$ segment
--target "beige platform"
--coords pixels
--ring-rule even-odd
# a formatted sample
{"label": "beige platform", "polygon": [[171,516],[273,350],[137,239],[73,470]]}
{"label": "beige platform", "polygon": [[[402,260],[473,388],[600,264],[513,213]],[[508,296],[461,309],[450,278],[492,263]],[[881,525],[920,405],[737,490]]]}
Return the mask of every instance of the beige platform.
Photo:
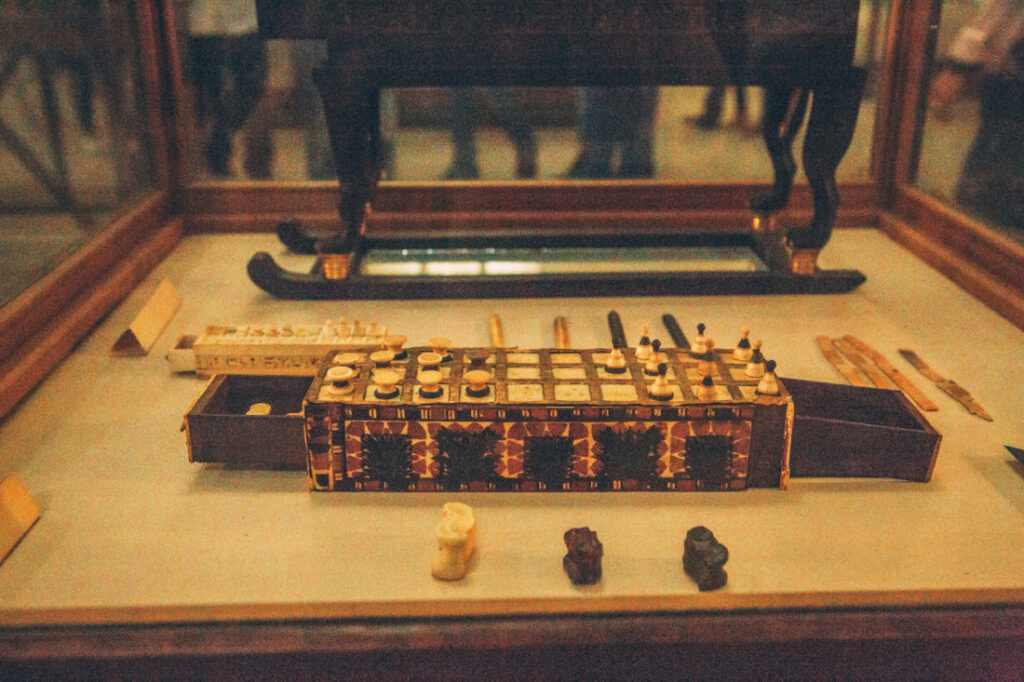
{"label": "beige platform", "polygon": [[[1024,469],[1005,452],[1004,443],[1024,447],[1024,334],[874,230],[839,231],[821,257],[822,267],[857,267],[869,278],[856,292],[842,296],[712,297],[440,302],[288,302],[271,299],[248,281],[244,266],[251,253],[264,249],[295,270],[309,261],[287,256],[271,234],[189,237],[0,427],[0,472],[18,472],[42,509],[42,518],[0,567],[0,625],[382,615],[738,609],[836,605],[1024,603]],[[667,341],[660,316],[671,311],[691,336],[702,321],[720,346],[734,344],[743,325],[750,326],[783,377],[842,381],[815,345],[815,336],[854,333],[907,373],[941,408],[927,416],[944,438],[931,484],[873,480],[793,480],[789,489],[705,494],[309,494],[303,473],[246,471],[188,464],[181,419],[204,382],[186,375],[172,375],[163,357],[179,334],[200,331],[210,322],[300,323],[345,316],[382,322],[417,346],[440,334],[469,346],[488,344],[488,314],[501,313],[507,343],[530,347],[554,345],[552,320],[567,316],[574,346],[607,346],[606,313],[617,309],[634,344],[643,321]],[[478,545],[466,579],[455,583],[436,582],[429,572],[440,505],[451,498],[471,504],[477,514]],[[108,350],[164,277],[180,291],[184,304],[147,357],[109,357]],[[730,551],[726,589],[701,595],[681,569],[685,530],[697,524],[709,526]],[[584,524],[597,531],[605,549],[603,581],[592,588],[574,588],[561,569],[564,530]],[[904,363],[895,351],[912,347],[937,370],[965,386],[996,419],[991,424],[972,416]]]}

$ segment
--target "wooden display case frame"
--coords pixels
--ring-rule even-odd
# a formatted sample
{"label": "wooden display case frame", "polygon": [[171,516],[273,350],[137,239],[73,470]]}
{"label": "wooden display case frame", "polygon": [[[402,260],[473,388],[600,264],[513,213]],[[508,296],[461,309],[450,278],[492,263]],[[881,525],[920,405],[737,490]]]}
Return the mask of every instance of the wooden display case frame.
{"label": "wooden display case frame", "polygon": [[[663,610],[639,613],[628,601],[588,615],[562,614],[554,602],[544,615],[517,614],[516,604],[493,604],[490,611],[440,618],[428,611],[402,619],[369,617],[322,605],[299,611],[268,604],[238,610],[190,609],[187,619],[175,620],[144,611],[125,614],[120,625],[55,612],[48,627],[4,625],[0,667],[10,677],[229,675],[321,675],[328,670],[344,670],[354,677],[452,674],[453,670],[559,675],[571,669],[598,674],[662,675],[692,671],[739,675],[891,675],[1013,677],[1024,667],[1024,606],[1010,593],[1002,603],[966,594],[955,606],[937,592],[866,595],[853,603],[838,595],[824,595],[816,605],[790,609],[783,603],[765,603],[738,610],[716,608],[713,599],[703,611]],[[333,183],[196,183],[187,178],[187,108],[171,0],[139,0],[140,32],[150,125],[156,153],[157,190],[96,240],[0,311],[0,415],[6,414],[186,234],[213,231],[266,231],[288,215],[316,228],[334,225],[336,188]],[[1018,326],[1024,329],[1024,250],[909,185],[919,141],[924,80],[939,7],[938,0],[893,0],[878,98],[872,180],[844,184],[838,226],[878,227]],[[656,232],[678,224],[714,225],[725,233],[746,228],[745,202],[754,185],[691,185],[657,182],[565,183],[555,185],[486,183],[392,184],[382,188],[367,232],[462,230],[509,231],[529,206],[542,229],[579,236],[583,223],[605,229],[624,224]],[[800,220],[810,212],[805,187],[796,186],[791,207],[779,220]],[[636,213],[634,206],[654,206],[649,213]]]}

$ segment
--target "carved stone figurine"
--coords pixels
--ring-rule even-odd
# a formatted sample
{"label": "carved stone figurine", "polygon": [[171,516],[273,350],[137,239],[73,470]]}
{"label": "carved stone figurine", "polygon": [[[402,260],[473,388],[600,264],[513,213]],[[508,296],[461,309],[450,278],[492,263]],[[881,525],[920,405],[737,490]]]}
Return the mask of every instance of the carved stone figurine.
{"label": "carved stone figurine", "polygon": [[710,530],[702,526],[697,526],[688,531],[684,544],[683,564],[685,572],[697,582],[700,591],[708,591],[717,589],[725,585],[727,580],[727,574],[722,568],[728,559],[728,551],[726,547],[718,542]]}
{"label": "carved stone figurine", "polygon": [[449,502],[443,506],[442,517],[435,531],[439,549],[431,563],[431,571],[434,577],[444,580],[458,580],[464,577],[469,559],[475,547],[476,523],[472,508],[465,504],[457,502]]}
{"label": "carved stone figurine", "polygon": [[597,583],[601,578],[602,573],[601,562],[603,554],[603,547],[595,532],[586,527],[569,529],[564,535],[564,540],[568,549],[568,553],[563,560],[563,567],[573,584],[580,585],[589,585]]}

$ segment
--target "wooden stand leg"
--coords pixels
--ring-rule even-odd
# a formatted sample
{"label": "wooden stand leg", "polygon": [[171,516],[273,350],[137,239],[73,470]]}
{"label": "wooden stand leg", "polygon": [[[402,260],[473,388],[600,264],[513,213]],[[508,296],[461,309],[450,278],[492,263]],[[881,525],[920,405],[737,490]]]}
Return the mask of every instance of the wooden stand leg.
{"label": "wooden stand leg", "polygon": [[316,249],[324,263],[324,273],[329,278],[344,278],[349,271],[347,260],[337,256],[348,256],[359,251],[368,210],[374,196],[379,176],[379,90],[349,76],[340,79],[329,66],[314,70],[313,77],[322,97],[340,188],[339,211],[342,226],[337,234],[316,243]]}
{"label": "wooden stand leg", "polygon": [[790,231],[787,238],[794,249],[822,249],[828,241],[835,223],[839,200],[839,195],[836,182],[836,170],[852,140],[857,120],[864,82],[863,72],[853,72],[845,82],[816,88],[809,122],[807,128],[803,153],[803,166],[812,192],[814,211],[812,222],[808,227]]}
{"label": "wooden stand leg", "polygon": [[774,184],[768,193],[755,196],[751,201],[751,208],[758,213],[764,213],[778,211],[785,207],[788,201],[796,171],[796,164],[792,151],[793,142],[806,114],[808,96],[806,89],[783,87],[765,87],[765,110],[762,124],[764,141],[771,160],[774,172]]}

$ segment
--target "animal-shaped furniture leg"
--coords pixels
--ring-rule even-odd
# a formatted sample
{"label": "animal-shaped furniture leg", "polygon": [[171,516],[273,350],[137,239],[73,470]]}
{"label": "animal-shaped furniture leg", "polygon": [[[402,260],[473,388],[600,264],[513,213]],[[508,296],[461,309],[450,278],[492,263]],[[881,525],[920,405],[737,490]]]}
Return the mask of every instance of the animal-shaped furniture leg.
{"label": "animal-shaped furniture leg", "polygon": [[464,577],[469,559],[475,547],[476,537],[476,522],[472,508],[463,503],[449,502],[443,506],[442,517],[435,531],[439,549],[431,563],[431,571],[434,577],[444,580],[458,580]]}
{"label": "animal-shaped furniture leg", "polygon": [[788,201],[796,171],[792,145],[806,115],[810,97],[810,119],[807,126],[802,157],[804,169],[813,197],[813,215],[810,225],[788,231],[786,238],[794,252],[792,267],[797,274],[813,274],[817,253],[829,240],[835,223],[839,199],[836,181],[836,171],[852,140],[863,90],[863,73],[854,68],[834,83],[819,85],[810,90],[802,87],[770,86],[765,89],[765,110],[763,124],[763,136],[774,170],[774,182],[770,192],[752,198],[751,208],[758,212],[769,213],[783,209]]}

